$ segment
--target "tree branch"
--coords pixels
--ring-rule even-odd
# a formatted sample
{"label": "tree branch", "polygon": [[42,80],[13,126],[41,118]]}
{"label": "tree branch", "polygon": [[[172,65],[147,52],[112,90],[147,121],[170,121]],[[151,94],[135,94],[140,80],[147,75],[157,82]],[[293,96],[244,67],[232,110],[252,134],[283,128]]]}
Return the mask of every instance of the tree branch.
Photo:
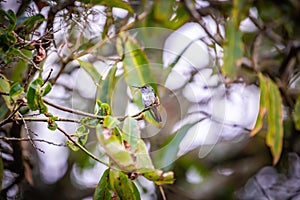
{"label": "tree branch", "polygon": [[61,146],[65,147],[68,145],[62,144],[57,144],[50,141],[49,141],[42,139],[30,138],[32,139],[28,138],[22,138],[10,137],[0,136],[0,140],[7,141],[12,141],[25,142],[29,142],[31,140],[37,142],[47,143],[51,145],[57,146]]}
{"label": "tree branch", "polygon": [[111,166],[107,163],[101,160],[94,155],[90,152],[83,146],[76,141],[66,132],[61,128],[59,127],[56,128],[61,132],[75,145],[85,153],[93,159],[102,164],[107,165],[105,166],[109,167]]}
{"label": "tree branch", "polygon": [[49,100],[44,99],[44,103],[57,109],[60,110],[71,113],[78,114],[78,115],[90,117],[98,119],[104,119],[104,116],[100,116],[98,115],[92,114],[85,112],[77,110],[76,110],[69,108],[61,106],[58,105],[48,101]]}
{"label": "tree branch", "polygon": [[[14,118],[14,120],[18,121],[22,121],[22,120],[30,122],[48,122],[49,120],[49,118],[39,118],[27,117],[23,117],[23,119],[21,118]],[[63,118],[59,118],[54,121],[67,122],[80,123],[80,120],[75,119]]]}
{"label": "tree branch", "polygon": [[212,34],[207,28],[206,24],[204,23],[200,14],[198,13],[191,0],[184,0],[185,3],[184,4],[187,9],[190,13],[197,21],[198,24],[202,27],[205,32],[214,42],[220,46],[222,46],[222,41],[213,35]]}

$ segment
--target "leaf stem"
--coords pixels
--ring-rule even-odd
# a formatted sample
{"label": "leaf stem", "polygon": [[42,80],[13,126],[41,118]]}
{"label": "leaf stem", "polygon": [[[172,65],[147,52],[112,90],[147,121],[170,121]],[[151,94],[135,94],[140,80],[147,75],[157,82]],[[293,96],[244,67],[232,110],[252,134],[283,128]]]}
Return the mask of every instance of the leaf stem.
{"label": "leaf stem", "polygon": [[50,141],[49,141],[42,139],[30,138],[32,139],[28,138],[22,138],[10,137],[0,136],[0,140],[9,141],[14,141],[25,142],[29,142],[31,140],[37,142],[41,142],[50,144],[56,146],[61,146],[66,147],[66,145],[64,144],[57,144]]}

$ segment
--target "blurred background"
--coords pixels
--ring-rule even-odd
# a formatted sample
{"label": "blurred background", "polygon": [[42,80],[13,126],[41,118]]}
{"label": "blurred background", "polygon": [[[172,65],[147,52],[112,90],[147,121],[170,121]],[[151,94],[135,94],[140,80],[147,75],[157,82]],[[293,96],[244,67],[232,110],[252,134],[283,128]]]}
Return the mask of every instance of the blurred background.
{"label": "blurred background", "polygon": [[[153,84],[161,102],[162,122],[160,128],[145,120],[139,120],[141,135],[149,149],[149,153],[156,168],[173,171],[176,179],[175,184],[163,186],[167,199],[298,199],[299,193],[299,138],[295,117],[299,84],[299,53],[300,45],[299,36],[300,4],[297,0],[281,1],[264,1],[172,0],[110,1],[66,0],[62,1],[32,0],[0,1],[2,12],[12,10],[16,16],[16,26],[13,33],[28,41],[41,41],[46,54],[40,63],[30,61],[36,56],[40,56],[39,47],[27,50],[17,45],[11,45],[20,51],[14,54],[11,49],[5,46],[6,18],[1,18],[2,43],[1,58],[1,73],[12,82],[20,81],[25,87],[29,81],[39,76],[52,82],[54,86],[45,99],[57,105],[93,114],[96,99],[103,98],[103,89],[95,81],[93,74],[99,74],[100,79],[114,81],[114,86],[107,93],[113,116],[133,115],[142,110],[134,103],[134,97],[139,91],[131,87],[139,83],[126,65],[125,59],[129,56],[147,55],[147,67],[142,65],[137,67],[150,69]],[[31,138],[43,140],[34,142],[34,147],[29,141],[17,142],[1,138],[0,142],[4,169],[1,195],[3,199],[93,199],[94,191],[106,167],[80,151],[72,151],[66,144],[66,138],[60,131],[50,131],[45,122],[27,121],[25,124],[14,122],[1,127],[1,136],[26,138],[29,133]],[[261,96],[258,74],[261,72],[279,87],[280,106],[271,108],[280,110],[283,132],[279,163],[273,167],[274,157],[266,141],[266,136],[272,124],[263,124],[260,131],[253,137],[249,136],[256,124],[261,108]],[[135,181],[143,200],[162,199],[158,186],[141,176]],[[97,141],[96,130],[90,129],[89,138],[85,146],[91,153],[104,160],[108,159],[103,148]],[[80,116],[49,106],[49,112],[58,117],[80,120]],[[126,43],[119,35],[124,30],[135,42],[134,51],[127,50]],[[75,133],[79,124],[59,121],[59,125],[69,134]],[[38,112],[27,112],[24,117],[40,116]],[[5,112],[1,109],[1,120],[5,119]],[[83,67],[81,61],[91,64]],[[116,72],[111,75],[112,68]]]}

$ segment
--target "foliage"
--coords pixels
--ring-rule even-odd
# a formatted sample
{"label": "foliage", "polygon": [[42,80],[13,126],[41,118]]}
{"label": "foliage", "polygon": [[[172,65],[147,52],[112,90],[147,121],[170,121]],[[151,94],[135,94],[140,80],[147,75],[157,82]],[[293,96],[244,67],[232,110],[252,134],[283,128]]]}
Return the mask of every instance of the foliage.
{"label": "foliage", "polygon": [[[0,112],[1,142],[7,142],[7,149],[1,146],[1,151],[11,156],[10,160],[3,156],[0,160],[0,186],[2,182],[1,198],[6,199],[15,185],[21,185],[24,177],[30,184],[33,180],[29,161],[19,142],[29,142],[36,151],[43,151],[36,146],[34,142],[42,142],[54,145],[53,141],[47,141],[32,133],[29,123],[45,122],[49,130],[61,132],[65,137],[65,144],[57,146],[68,146],[70,151],[69,173],[72,166],[83,166],[87,168],[100,162],[105,169],[93,194],[93,199],[141,199],[143,186],[139,180],[147,180],[162,190],[164,184],[174,184],[179,187],[188,188],[189,184],[184,178],[189,167],[195,167],[199,176],[207,178],[214,173],[204,174],[206,166],[217,165],[218,162],[198,161],[199,156],[189,155],[177,161],[182,141],[199,123],[208,120],[233,128],[240,128],[255,140],[259,137],[265,138],[263,145],[251,143],[249,149],[237,151],[235,159],[250,155],[256,148],[267,154],[257,166],[252,166],[254,172],[271,159],[274,166],[283,161],[287,151],[298,151],[295,147],[299,138],[300,121],[299,68],[299,10],[300,4],[295,1],[281,2],[265,1],[202,1],[189,1],[161,0],[153,1],[92,0],[41,2],[35,0],[31,2],[38,8],[29,13],[19,11],[7,10],[2,1],[0,12],[0,87],[1,101]],[[201,69],[185,70],[187,76],[180,87],[174,90],[174,95],[187,93],[187,85],[197,81],[196,76],[202,70],[208,69],[212,71],[211,77],[218,74],[220,78],[210,91],[217,92],[222,87],[225,92],[218,96],[226,98],[230,95],[230,88],[238,84],[258,86],[260,91],[259,109],[255,126],[250,128],[237,124],[218,122],[219,118],[203,111],[197,113],[200,117],[189,121],[194,107],[199,105],[209,107],[212,99],[194,102],[187,98],[179,98],[182,103],[182,113],[188,116],[186,121],[176,118],[176,109],[172,101],[165,104],[166,110],[169,114],[165,124],[157,122],[143,105],[141,92],[131,86],[151,85],[158,97],[173,99],[162,87],[176,70],[176,65],[181,64],[185,53],[197,42],[203,42],[208,49],[210,64]],[[178,30],[182,26],[192,22],[198,24],[205,36],[190,43],[166,66],[156,64],[164,62],[162,52],[154,52],[144,47],[145,43],[155,44],[157,38],[150,37],[152,33],[143,30],[137,33],[129,29],[149,26]],[[70,105],[70,95],[78,95],[80,109],[65,106],[52,99],[60,88],[65,88],[62,98]],[[81,92],[78,86],[86,87],[90,81],[96,92],[92,100]],[[14,179],[9,185],[4,185],[5,170],[12,170],[19,178]],[[61,122],[76,124],[73,133],[67,132]],[[156,129],[162,130],[157,138],[151,139],[143,138],[154,133]],[[251,24],[252,29],[242,28],[246,20]],[[50,9],[46,18],[41,10],[46,7]],[[72,80],[77,71],[79,86]],[[21,126],[25,131],[28,137],[21,137]],[[80,108],[93,109],[93,112],[84,112]],[[74,118],[60,113],[74,114]],[[218,193],[211,192],[212,197],[217,197]],[[215,29],[210,27],[208,23],[215,24]],[[24,170],[18,174],[16,168]],[[21,2],[30,7],[27,1]],[[236,188],[242,185],[232,184]],[[93,149],[89,146],[93,142]],[[186,198],[190,191],[185,193]],[[50,66],[51,70],[45,70]]]}

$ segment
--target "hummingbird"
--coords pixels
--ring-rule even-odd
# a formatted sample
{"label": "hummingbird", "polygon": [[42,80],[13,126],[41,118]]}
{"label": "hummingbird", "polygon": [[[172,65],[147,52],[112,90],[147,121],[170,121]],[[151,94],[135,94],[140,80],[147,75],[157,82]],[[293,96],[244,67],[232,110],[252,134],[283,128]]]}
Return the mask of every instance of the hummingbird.
{"label": "hummingbird", "polygon": [[140,89],[142,96],[142,101],[145,107],[146,108],[150,106],[152,106],[149,110],[149,111],[152,116],[157,122],[161,122],[162,121],[161,116],[159,112],[159,106],[160,102],[159,99],[155,93],[153,88],[149,85],[147,84],[145,85],[140,87],[136,86],[132,86],[139,89]]}

